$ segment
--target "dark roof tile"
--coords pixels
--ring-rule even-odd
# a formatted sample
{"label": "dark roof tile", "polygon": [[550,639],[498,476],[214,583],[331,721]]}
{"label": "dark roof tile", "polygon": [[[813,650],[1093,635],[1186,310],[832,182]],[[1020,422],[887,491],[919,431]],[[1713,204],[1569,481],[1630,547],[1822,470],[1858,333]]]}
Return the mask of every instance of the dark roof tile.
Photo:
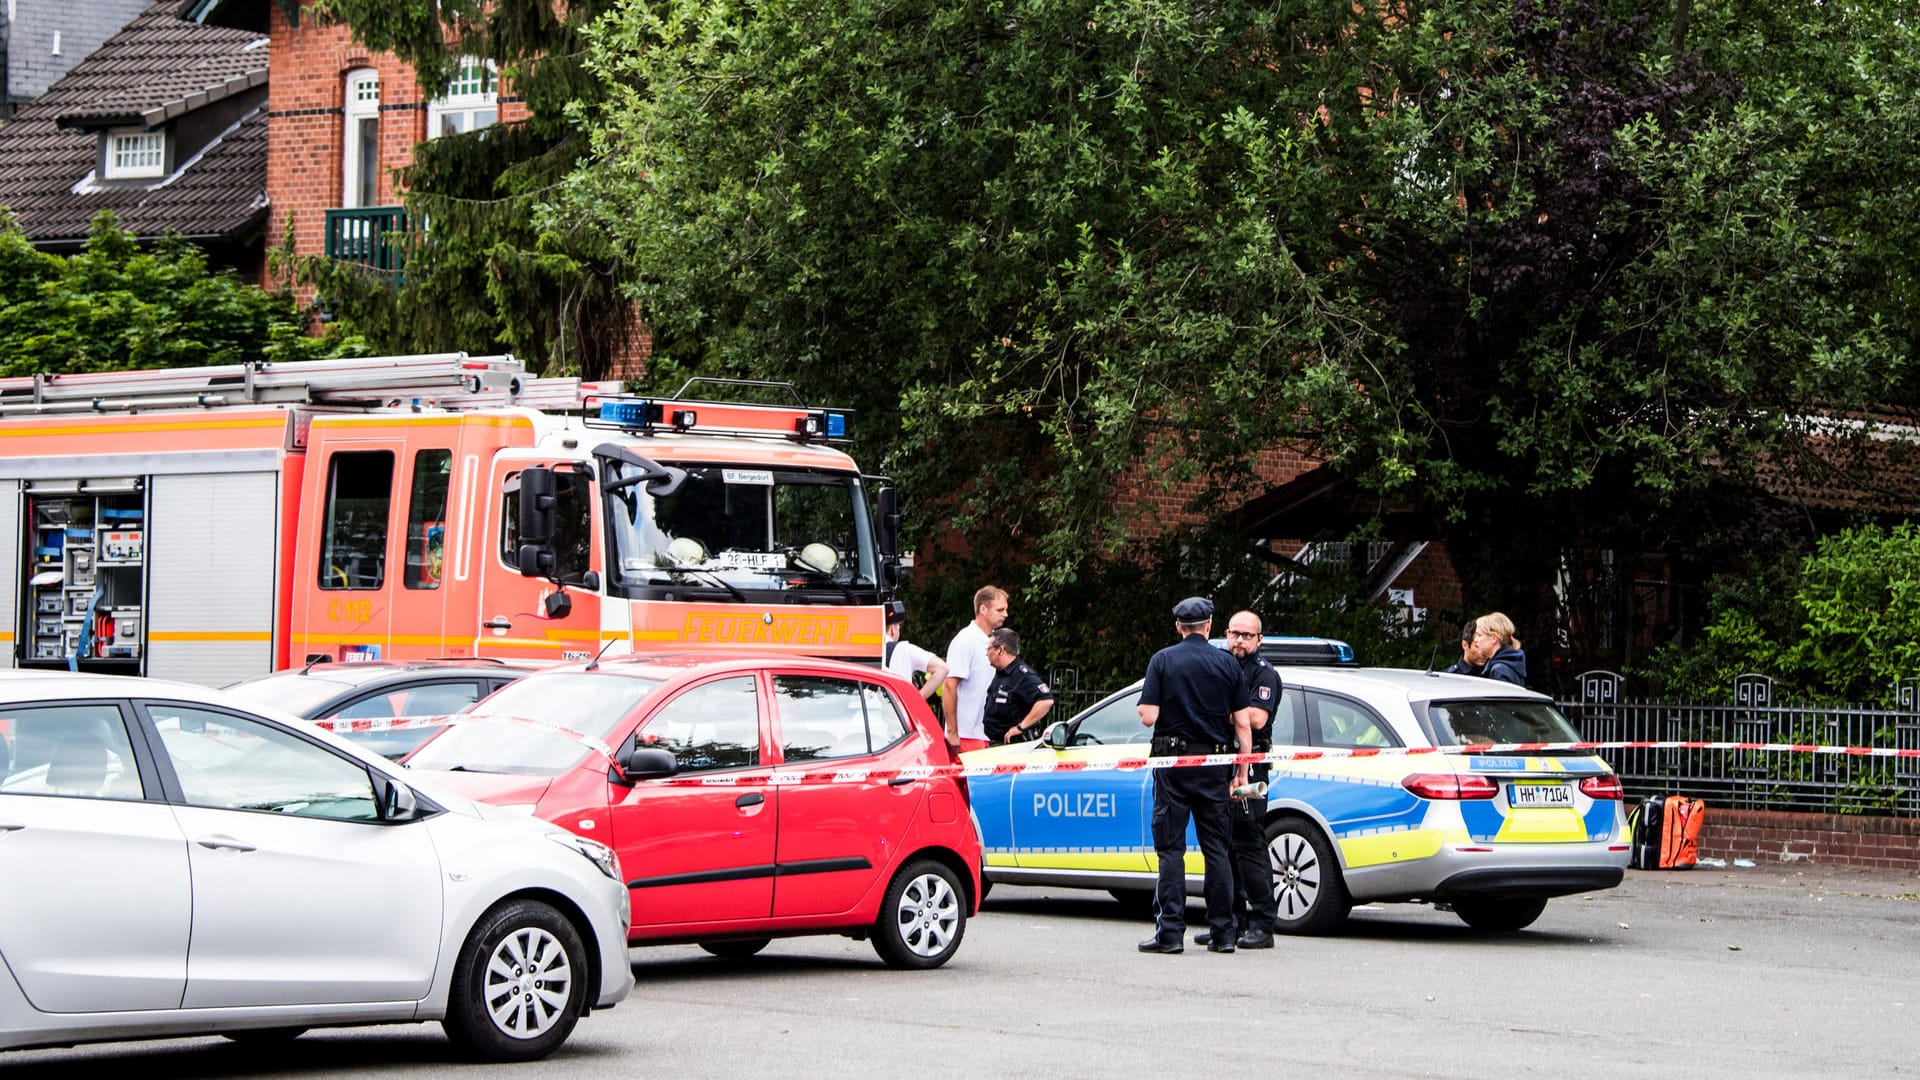
{"label": "dark roof tile", "polygon": [[266,217],[266,117],[264,104],[245,115],[190,161],[176,162],[175,174],[138,186],[90,185],[100,136],[94,131],[73,130],[60,124],[125,122],[149,126],[265,83],[268,49],[257,33],[195,24],[178,18],[182,0],[158,0],[0,129],[0,205],[10,208],[28,236],[38,242],[84,239],[91,219],[102,209],[114,209],[123,226],[146,238],[174,231],[197,237],[234,236],[256,227]]}

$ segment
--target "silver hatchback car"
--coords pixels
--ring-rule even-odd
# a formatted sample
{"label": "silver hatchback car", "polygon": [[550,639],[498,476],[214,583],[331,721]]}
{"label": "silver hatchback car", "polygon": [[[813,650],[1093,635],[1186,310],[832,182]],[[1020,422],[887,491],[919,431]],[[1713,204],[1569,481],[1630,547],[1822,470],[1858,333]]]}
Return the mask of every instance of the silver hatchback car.
{"label": "silver hatchback car", "polygon": [[627,958],[628,894],[617,859],[607,847],[530,818],[417,788],[396,765],[299,720],[246,709],[216,690],[131,678],[53,674],[0,680],[0,1000],[0,1050],[112,1040],[219,1033],[244,1039],[290,1038],[311,1027],[438,1020],[464,1054],[489,1061],[544,1057],[563,1042],[580,1016],[623,1000],[633,985]]}

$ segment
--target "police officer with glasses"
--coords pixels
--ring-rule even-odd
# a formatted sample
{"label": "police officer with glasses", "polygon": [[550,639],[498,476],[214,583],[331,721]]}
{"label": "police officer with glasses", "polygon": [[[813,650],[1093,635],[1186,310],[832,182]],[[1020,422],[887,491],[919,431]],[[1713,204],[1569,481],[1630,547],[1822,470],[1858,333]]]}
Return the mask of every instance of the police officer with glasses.
{"label": "police officer with glasses", "polygon": [[[1248,767],[1244,764],[1154,768],[1154,805],[1151,823],[1158,865],[1156,934],[1138,945],[1140,952],[1172,954],[1184,951],[1186,897],[1185,833],[1189,820],[1193,821],[1204,863],[1204,892],[1210,935],[1207,951],[1230,954],[1235,948],[1229,806],[1231,789],[1247,783]],[[1142,724],[1154,729],[1150,752],[1156,757],[1250,753],[1249,696],[1237,661],[1209,643],[1213,606],[1206,598],[1191,597],[1176,604],[1172,611],[1179,643],[1158,651],[1149,662],[1139,707]]]}
{"label": "police officer with glasses", "polygon": [[[1243,949],[1273,948],[1272,930],[1278,914],[1273,885],[1273,873],[1264,833],[1267,797],[1250,793],[1233,799],[1230,805],[1232,866],[1234,870],[1237,946]],[[1280,702],[1282,684],[1278,671],[1260,655],[1263,623],[1252,611],[1240,611],[1229,619],[1226,650],[1237,660],[1250,699],[1246,712],[1252,737],[1253,752],[1264,754],[1272,748],[1273,719]],[[1262,762],[1249,770],[1249,784],[1266,784],[1271,767]],[[1196,944],[1210,944],[1211,932],[1195,935]]]}

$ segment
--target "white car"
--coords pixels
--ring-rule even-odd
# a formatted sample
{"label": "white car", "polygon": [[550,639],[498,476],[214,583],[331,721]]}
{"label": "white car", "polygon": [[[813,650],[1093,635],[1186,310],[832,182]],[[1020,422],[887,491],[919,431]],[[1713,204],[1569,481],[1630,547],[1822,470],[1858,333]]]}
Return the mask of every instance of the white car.
{"label": "white car", "polygon": [[299,720],[244,708],[217,690],[141,679],[59,674],[0,680],[0,1050],[149,1037],[224,1034],[236,1039],[290,1038],[311,1027],[438,1020],[462,1052],[485,1060],[531,1060],[562,1044],[580,1015],[622,1001],[633,985],[626,949],[630,900],[612,850],[530,817],[417,788],[396,765]]}

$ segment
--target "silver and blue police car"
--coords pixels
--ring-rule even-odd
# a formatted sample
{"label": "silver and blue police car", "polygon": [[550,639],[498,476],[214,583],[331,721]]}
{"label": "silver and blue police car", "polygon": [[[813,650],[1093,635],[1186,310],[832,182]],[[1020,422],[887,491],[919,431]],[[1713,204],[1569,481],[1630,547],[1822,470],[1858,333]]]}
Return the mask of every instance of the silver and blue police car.
{"label": "silver and blue police car", "polygon": [[[1622,880],[1629,855],[1618,778],[1603,760],[1581,751],[1515,756],[1459,753],[1333,757],[1277,763],[1270,780],[1265,829],[1279,911],[1276,933],[1320,934],[1341,925],[1355,904],[1412,901],[1446,906],[1476,930],[1513,931],[1534,923],[1552,897],[1613,887]],[[1150,770],[1086,768],[1146,755],[1151,733],[1138,719],[1139,682],[1048,728],[1043,740],[984,749],[963,755],[966,764],[1051,763],[1058,771],[1014,771],[971,779],[972,805],[982,837],[987,882],[1108,889],[1125,902],[1148,904],[1158,870],[1149,827],[1152,804]],[[1283,693],[1272,723],[1274,750],[1409,748],[1578,741],[1575,731],[1546,696],[1496,680],[1404,669],[1282,664]],[[1352,656],[1343,643],[1290,640],[1262,651],[1335,661]],[[1201,894],[1202,864],[1190,826],[1186,868],[1190,894]]]}

